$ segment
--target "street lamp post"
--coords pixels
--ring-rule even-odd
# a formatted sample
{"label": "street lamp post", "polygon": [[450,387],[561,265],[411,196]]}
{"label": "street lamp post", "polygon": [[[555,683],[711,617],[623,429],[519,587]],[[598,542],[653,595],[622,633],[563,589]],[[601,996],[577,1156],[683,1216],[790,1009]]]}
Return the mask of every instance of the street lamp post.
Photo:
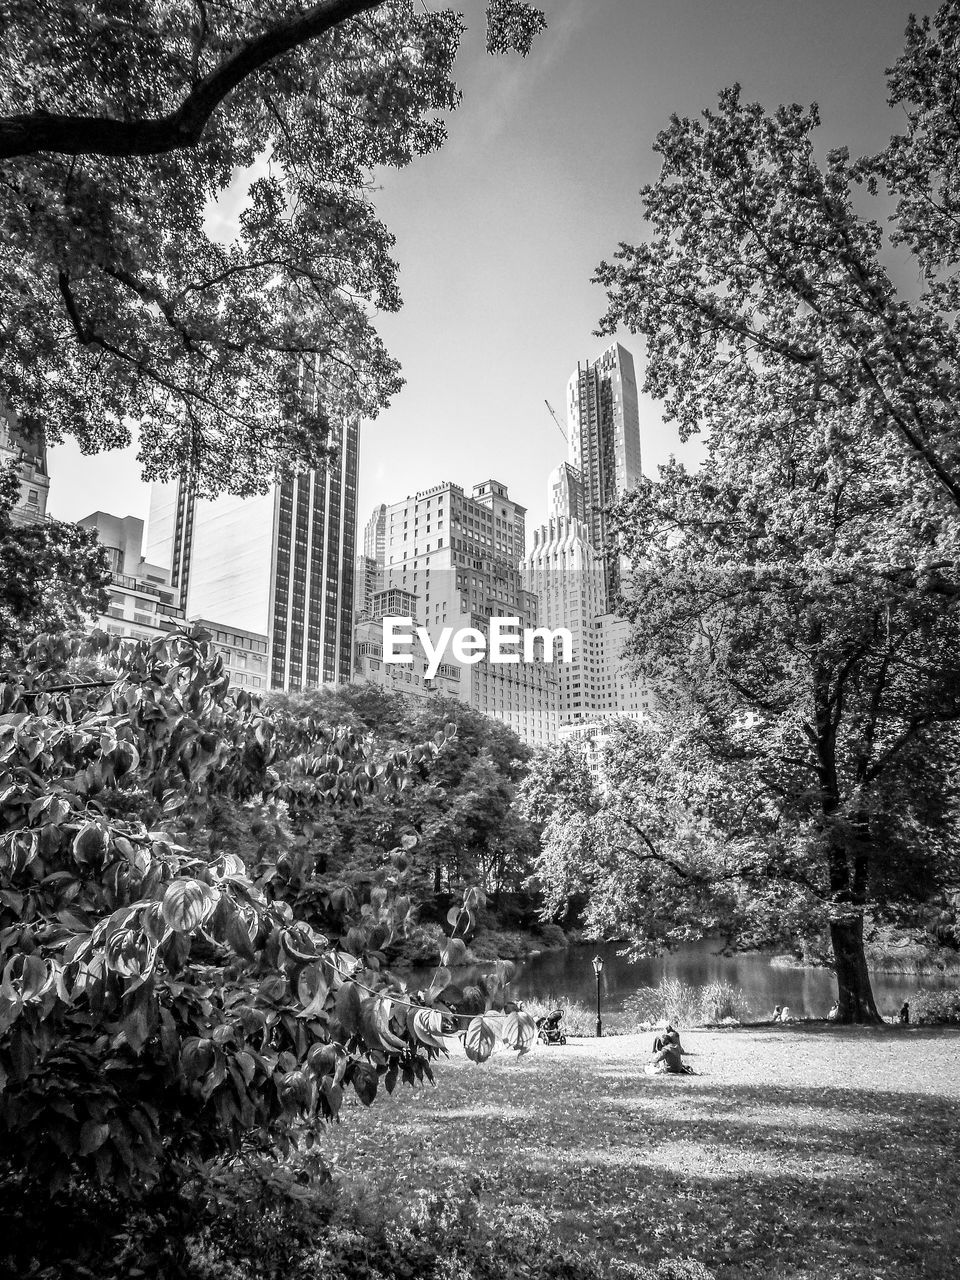
{"label": "street lamp post", "polygon": [[601,974],[603,967],[603,959],[599,954],[594,957],[592,962],[596,977],[597,987],[597,1008],[596,1031],[597,1038],[602,1036],[601,1005],[601,989],[600,984]]}

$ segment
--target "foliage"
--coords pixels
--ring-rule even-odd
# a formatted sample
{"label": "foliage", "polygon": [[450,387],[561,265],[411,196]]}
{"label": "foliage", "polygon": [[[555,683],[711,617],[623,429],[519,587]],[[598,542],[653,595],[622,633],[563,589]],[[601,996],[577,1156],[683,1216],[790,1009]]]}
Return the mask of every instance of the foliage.
{"label": "foliage", "polygon": [[[891,98],[907,110],[909,130],[877,157],[852,164],[844,149],[818,160],[814,143],[819,113],[792,105],[769,113],[731,89],[699,120],[675,117],[657,139],[662,174],[641,194],[650,238],[598,270],[611,300],[605,328],[623,324],[647,338],[647,390],[660,398],[685,435],[704,431],[707,460],[695,476],[673,462],[623,503],[618,527],[635,570],[625,609],[634,623],[630,648],[639,671],[672,692],[657,746],[670,754],[661,766],[646,752],[645,783],[616,821],[636,829],[629,871],[602,868],[608,927],[623,910],[614,895],[623,892],[644,922],[662,895],[715,884],[719,924],[797,916],[803,933],[830,931],[842,1019],[878,1020],[863,952],[864,917],[908,918],[915,904],[956,888],[960,874],[956,836],[960,526],[960,481],[955,446],[960,367],[957,297],[957,134],[944,123],[957,88],[959,4],[943,4],[933,25],[911,23],[906,53],[891,74]],[[913,255],[922,277],[919,297],[902,296],[884,264],[884,232],[857,211],[870,192],[896,200],[892,242]],[[691,922],[702,909],[696,901],[683,907]]]}
{"label": "foliage", "polygon": [[11,515],[18,501],[20,488],[16,466],[0,469],[0,658],[4,661],[15,653],[22,641],[44,632],[61,631],[78,626],[106,608],[109,573],[106,559],[94,532],[69,523],[50,520],[17,525]]}
{"label": "foliage", "polygon": [[638,1031],[668,1021],[677,1027],[709,1025],[731,1020],[742,1022],[749,1020],[750,1008],[742,990],[725,981],[716,981],[700,986],[688,984],[676,979],[663,978],[656,988],[640,988],[629,995],[615,1018],[617,1029],[622,1032]]}
{"label": "foliage", "polygon": [[[79,1178],[137,1195],[199,1162],[250,1148],[280,1153],[301,1142],[311,1151],[319,1123],[338,1114],[348,1087],[368,1106],[380,1089],[431,1078],[431,1064],[457,1033],[480,1062],[502,1041],[525,1052],[533,1038],[532,1020],[504,1010],[502,973],[455,998],[448,968],[463,951],[483,896],[474,888],[450,914],[450,933],[428,991],[406,996],[383,969],[385,947],[413,910],[386,858],[368,900],[311,892],[313,828],[330,809],[411,785],[439,756],[455,730],[405,751],[380,752],[371,737],[269,713],[246,692],[230,693],[221,657],[211,655],[207,633],[196,630],[153,642],[42,636],[29,647],[20,680],[2,686],[0,712],[0,1122],[7,1166],[52,1196]],[[261,815],[264,837],[249,862],[222,844],[216,824],[190,847],[183,836],[224,805]],[[119,672],[106,691],[59,692],[66,669],[93,651]],[[391,854],[401,862],[412,836]],[[305,896],[314,915],[299,913]]]}
{"label": "foliage", "polygon": [[[905,462],[915,488],[911,505],[913,518],[939,520],[960,504],[954,429],[960,374],[956,264],[960,250],[957,173],[960,147],[949,113],[960,82],[960,5],[948,0],[931,22],[910,20],[904,54],[889,74],[890,104],[903,109],[909,128],[876,157],[852,163],[844,147],[833,150],[820,165],[812,137],[820,122],[817,107],[783,106],[769,114],[758,104],[743,104],[738,86],[721,93],[718,110],[704,112],[700,120],[675,116],[656,141],[664,164],[659,180],[641,193],[652,234],[645,245],[621,245],[615,263],[601,263],[597,276],[611,294],[605,328],[624,323],[648,340],[647,388],[661,398],[683,432],[746,430],[758,435],[787,428],[797,415],[840,413],[870,424],[890,454],[889,465]],[[890,241],[910,255],[922,284],[917,298],[899,291],[883,261]],[[880,215],[891,197],[896,206],[889,241],[878,223],[860,215],[861,183],[875,198],[872,209]],[[937,559],[932,543],[928,567]]]}
{"label": "foliage", "polygon": [[[602,1269],[595,1258],[560,1248],[546,1217],[535,1209],[484,1203],[477,1180],[468,1185],[458,1182],[445,1191],[416,1196],[411,1203],[386,1213],[380,1204],[375,1215],[367,1209],[354,1216],[340,1208],[338,1218],[315,1249],[305,1251],[285,1274],[293,1280],[310,1280],[321,1275],[326,1280],[406,1280],[414,1276],[429,1280],[602,1280],[711,1280],[711,1273],[698,1264],[674,1259],[654,1269],[616,1261]],[[225,1274],[223,1254],[201,1243],[194,1248],[198,1280],[220,1280],[226,1274],[233,1280],[246,1280],[262,1273],[249,1263]]]}
{"label": "foliage", "polygon": [[[375,415],[403,383],[372,324],[371,311],[396,311],[401,306],[392,237],[369,201],[377,168],[403,166],[440,146],[446,134],[442,116],[460,101],[450,74],[463,28],[462,16],[451,10],[431,11],[411,0],[326,0],[309,8],[293,0],[221,5],[106,0],[67,6],[48,0],[14,0],[3,7],[3,73],[0,77],[0,391],[30,431],[45,430],[52,441],[72,434],[86,452],[124,446],[136,421],[145,478],[172,479],[191,469],[203,494],[256,491],[290,468],[323,464],[343,420]],[[528,51],[544,15],[518,0],[495,0],[489,7],[487,44],[491,52]],[[217,240],[208,217],[239,173],[248,185],[231,242]]]}
{"label": "foliage", "polygon": [[518,793],[518,808],[521,815],[538,829],[539,851],[535,866],[536,880],[544,898],[543,919],[548,920],[562,914],[585,887],[583,870],[584,854],[590,840],[590,819],[597,809],[598,800],[589,768],[583,755],[569,743],[559,743],[537,753],[531,762]]}
{"label": "foliage", "polygon": [[359,684],[337,689],[323,689],[288,698],[276,696],[271,701],[292,716],[310,715],[329,725],[347,723],[360,733],[375,730],[379,739],[402,750],[409,743],[431,739],[448,724],[456,725],[456,734],[431,769],[430,776],[418,787],[374,797],[362,808],[335,812],[326,872],[353,889],[363,889],[387,852],[404,834],[415,833],[417,842],[405,855],[405,887],[418,904],[421,925],[444,919],[454,899],[466,886],[477,885],[490,897],[489,909],[480,913],[478,936],[486,926],[498,931],[506,923],[527,924],[535,918],[535,897],[525,887],[536,852],[536,832],[520,816],[514,800],[531,752],[510,729],[455,700],[434,700],[413,709],[399,694],[386,693],[375,686]]}
{"label": "foliage", "polygon": [[910,1005],[911,1019],[920,1024],[934,1024],[939,1023],[960,1024],[960,988],[955,987],[940,990],[920,989],[911,1000]]}

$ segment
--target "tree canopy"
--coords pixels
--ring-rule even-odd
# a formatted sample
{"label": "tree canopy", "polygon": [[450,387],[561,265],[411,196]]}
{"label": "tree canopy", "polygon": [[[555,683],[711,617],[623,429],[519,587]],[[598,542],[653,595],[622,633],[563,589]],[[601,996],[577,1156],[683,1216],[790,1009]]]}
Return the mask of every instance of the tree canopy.
{"label": "tree canopy", "polygon": [[[641,194],[651,236],[597,271],[611,299],[604,328],[624,324],[647,339],[646,385],[687,435],[703,432],[707,459],[695,475],[672,463],[622,502],[617,527],[634,569],[623,607],[634,623],[630,647],[637,666],[663,690],[663,736],[652,739],[668,767],[639,745],[633,754],[641,783],[605,804],[606,816],[634,825],[633,853],[621,875],[598,872],[609,916],[649,924],[645,893],[705,918],[736,917],[737,892],[748,892],[759,920],[774,916],[830,932],[842,1018],[876,1018],[862,946],[864,919],[958,884],[955,759],[960,698],[958,583],[960,355],[957,309],[957,137],[949,116],[960,80],[960,5],[948,3],[930,21],[910,22],[904,55],[890,73],[890,101],[906,110],[908,129],[878,156],[853,162],[842,147],[819,159],[816,147],[817,107],[746,105],[735,87],[699,119],[675,117],[657,139],[663,171]],[[907,253],[921,282],[910,293],[897,288],[895,258]],[[862,208],[883,195],[895,210],[889,235]]]}
{"label": "tree canopy", "polygon": [[17,523],[12,516],[19,497],[20,486],[15,467],[0,468],[0,660],[5,661],[19,652],[22,644],[40,633],[63,631],[90,621],[107,606],[106,588],[110,576],[106,559],[94,532],[70,523],[51,521]]}
{"label": "tree canopy", "polygon": [[[432,11],[409,0],[276,0],[255,4],[176,3],[172,0],[98,0],[80,5],[9,0],[0,15],[0,392],[29,432],[44,431],[51,441],[72,435],[88,453],[126,445],[137,425],[144,478],[170,479],[191,468],[202,493],[254,492],[291,468],[322,464],[332,444],[331,422],[376,414],[402,386],[399,368],[376,334],[371,313],[400,308],[392,236],[376,215],[370,193],[377,168],[403,165],[443,143],[443,117],[460,99],[450,75],[464,23],[453,10]],[[492,0],[487,7],[489,52],[528,51],[544,15],[519,0]],[[253,175],[235,239],[223,245],[208,230],[207,213],[235,175],[253,165]]]}
{"label": "tree canopy", "polygon": [[[834,148],[821,163],[816,146],[818,107],[782,106],[773,112],[742,101],[739,86],[722,92],[717,109],[704,111],[699,119],[674,116],[655,144],[663,162],[660,177],[641,193],[650,236],[642,245],[622,244],[614,261],[602,263],[596,275],[611,297],[603,328],[624,324],[647,342],[646,384],[686,435],[698,431],[726,432],[736,423],[762,433],[822,408],[856,416],[875,435],[894,467],[906,463],[916,483],[911,501],[918,522],[956,513],[960,505],[960,470],[956,426],[960,397],[960,339],[957,266],[960,259],[960,145],[951,110],[960,88],[960,5],[950,0],[930,19],[910,20],[904,53],[889,74],[889,102],[904,112],[908,128],[876,156],[852,161],[846,148]],[[891,202],[894,209],[889,232],[868,214],[883,217]],[[920,284],[899,289],[898,277]],[[906,271],[893,268],[907,254]]]}

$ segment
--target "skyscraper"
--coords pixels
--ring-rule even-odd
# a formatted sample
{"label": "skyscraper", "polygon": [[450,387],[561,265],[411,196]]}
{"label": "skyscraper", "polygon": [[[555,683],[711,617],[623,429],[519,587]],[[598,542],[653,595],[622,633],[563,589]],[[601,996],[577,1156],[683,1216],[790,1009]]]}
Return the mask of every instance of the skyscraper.
{"label": "skyscraper", "polygon": [[294,691],[324,683],[349,681],[352,668],[352,624],[356,541],[356,493],[359,447],[359,429],[355,422],[332,428],[332,443],[338,446],[337,458],[325,469],[309,471],[272,485],[266,494],[245,499],[228,495],[212,500],[197,498],[188,480],[153,487],[148,536],[148,555],[169,567],[188,617],[215,617],[225,624],[268,635],[270,688]]}
{"label": "skyscraper", "polygon": [[594,621],[604,610],[604,571],[602,559],[589,540],[585,524],[566,515],[550,516],[546,525],[534,530],[532,544],[523,563],[525,585],[540,598],[540,623],[552,629],[561,625],[570,631],[572,639],[572,662],[557,665],[559,725],[579,723],[606,711],[606,675],[600,633]]}
{"label": "skyscraper", "polygon": [[382,564],[385,546],[386,528],[386,504],[380,503],[374,510],[365,527],[364,538],[363,555]]}
{"label": "skyscraper", "polygon": [[[605,563],[607,608],[611,606],[616,596],[620,578],[619,558],[608,528],[609,509],[641,479],[641,464],[638,393],[632,355],[618,343],[602,353],[597,361],[580,363],[568,383],[569,460],[581,478],[585,518],[592,544],[602,553]],[[556,513],[576,515],[573,510]]]}

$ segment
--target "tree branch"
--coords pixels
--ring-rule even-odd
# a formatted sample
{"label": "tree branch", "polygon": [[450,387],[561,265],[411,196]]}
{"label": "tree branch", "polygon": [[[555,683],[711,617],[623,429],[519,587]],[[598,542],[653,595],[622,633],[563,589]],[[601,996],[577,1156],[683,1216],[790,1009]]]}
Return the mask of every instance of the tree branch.
{"label": "tree branch", "polygon": [[70,155],[87,154],[122,156],[159,154],[196,145],[216,108],[240,83],[269,62],[363,12],[380,6],[384,0],[321,0],[314,7],[234,49],[215,69],[196,83],[177,109],[161,118],[127,121],[101,117],[62,115],[39,112],[0,119],[0,160],[47,151]]}

